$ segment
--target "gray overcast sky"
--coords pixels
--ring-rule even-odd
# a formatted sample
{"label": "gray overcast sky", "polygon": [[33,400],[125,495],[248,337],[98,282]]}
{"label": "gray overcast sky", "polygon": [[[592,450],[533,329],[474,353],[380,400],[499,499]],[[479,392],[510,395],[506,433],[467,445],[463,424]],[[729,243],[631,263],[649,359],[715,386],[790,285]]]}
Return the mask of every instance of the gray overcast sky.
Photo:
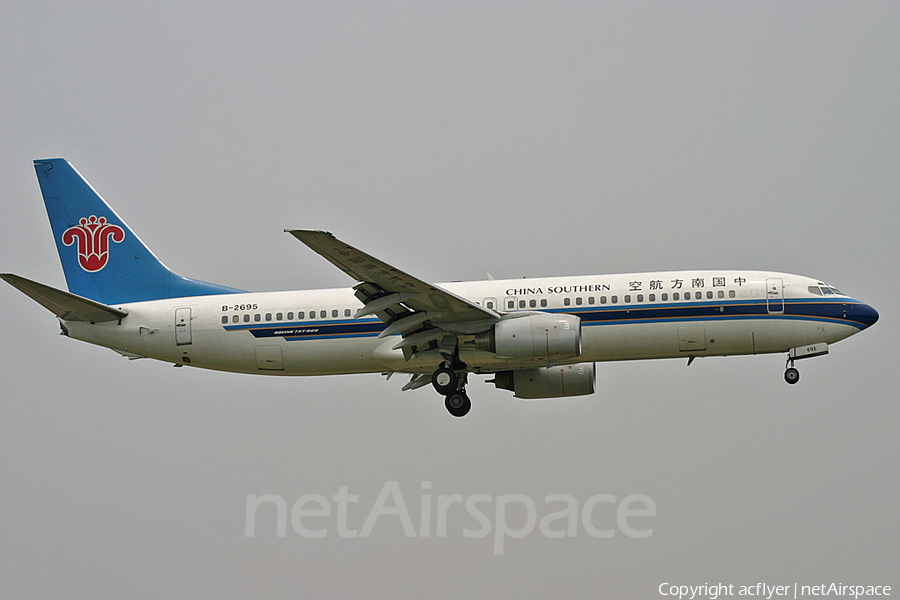
{"label": "gray overcast sky", "polygon": [[[875,328],[833,347],[831,355],[801,363],[801,384],[785,385],[782,355],[720,359],[600,364],[594,396],[526,403],[477,380],[469,386],[474,408],[464,420],[451,419],[431,389],[400,393],[401,377],[264,378],[182,369],[148,361],[129,362],[112,352],[60,337],[53,316],[7,285],[0,286],[0,371],[4,385],[0,408],[0,587],[8,598],[84,597],[553,596],[656,597],[658,584],[852,583],[897,585],[900,501],[896,354],[898,184],[900,180],[900,5],[894,2],[600,3],[23,2],[0,2],[0,270],[65,287],[31,162],[34,158],[67,157],[169,266],[187,276],[252,290],[339,287],[353,282],[281,230],[287,227],[321,228],[429,281],[600,273],[690,268],[749,268],[801,273],[828,281],[880,310]],[[360,498],[347,517],[359,529],[385,483],[396,480],[418,529],[422,495],[525,494],[537,502],[538,518],[561,507],[544,505],[545,496],[648,495],[657,507],[650,538],[592,538],[580,526],[575,538],[548,539],[536,531],[493,554],[494,539],[463,536],[479,524],[463,511],[452,512],[445,537],[406,538],[398,518],[383,516],[368,539],[343,539],[329,520],[326,538],[276,537],[274,511],[260,510],[255,538],[244,536],[246,496],[276,493],[292,504],[305,493],[333,497],[343,486]],[[510,508],[510,523],[523,525],[526,511]],[[615,520],[600,504],[597,523]]]}

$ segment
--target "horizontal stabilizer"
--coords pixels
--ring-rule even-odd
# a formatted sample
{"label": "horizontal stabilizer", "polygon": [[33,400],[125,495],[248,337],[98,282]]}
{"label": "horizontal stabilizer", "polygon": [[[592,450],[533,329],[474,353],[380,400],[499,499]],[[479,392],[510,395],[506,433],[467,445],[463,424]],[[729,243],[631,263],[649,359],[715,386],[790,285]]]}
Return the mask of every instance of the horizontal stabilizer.
{"label": "horizontal stabilizer", "polygon": [[114,321],[125,317],[128,312],[91,300],[12,274],[0,274],[1,278],[52,312],[61,319],[68,321],[97,322]]}

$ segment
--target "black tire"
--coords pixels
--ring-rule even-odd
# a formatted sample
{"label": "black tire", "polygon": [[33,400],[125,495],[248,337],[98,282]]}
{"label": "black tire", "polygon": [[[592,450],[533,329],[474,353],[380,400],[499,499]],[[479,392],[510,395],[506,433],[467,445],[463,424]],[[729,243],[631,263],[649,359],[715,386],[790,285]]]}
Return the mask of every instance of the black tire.
{"label": "black tire", "polygon": [[445,396],[454,392],[459,388],[459,376],[452,370],[443,366],[435,370],[432,376],[432,384],[435,390],[440,394]]}
{"label": "black tire", "polygon": [[462,417],[466,415],[471,408],[471,402],[467,395],[461,391],[448,394],[445,399],[445,406],[450,414],[455,417]]}
{"label": "black tire", "polygon": [[797,383],[799,381],[800,377],[799,371],[796,368],[792,367],[786,370],[784,374],[784,378],[787,383],[792,385]]}

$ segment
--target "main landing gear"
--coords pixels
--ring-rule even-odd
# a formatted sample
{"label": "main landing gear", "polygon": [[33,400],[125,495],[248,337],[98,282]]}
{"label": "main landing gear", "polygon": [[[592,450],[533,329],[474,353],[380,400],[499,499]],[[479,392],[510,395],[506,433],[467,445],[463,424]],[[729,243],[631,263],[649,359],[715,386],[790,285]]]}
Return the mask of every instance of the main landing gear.
{"label": "main landing gear", "polygon": [[450,414],[455,417],[462,417],[466,415],[471,408],[471,402],[463,388],[447,395],[445,399],[445,406]]}
{"label": "main landing gear", "polygon": [[448,366],[443,365],[432,373],[432,385],[437,392],[442,395],[448,395],[459,388],[459,375]]}
{"label": "main landing gear", "polygon": [[434,388],[437,392],[445,397],[445,407],[453,417],[464,417],[471,408],[471,402],[465,391],[467,365],[458,359],[458,349],[454,349],[453,353],[432,375],[431,381]]}
{"label": "main landing gear", "polygon": [[445,364],[438,368],[432,375],[432,384],[436,391],[445,396],[445,405],[449,413],[456,417],[461,417],[466,415],[469,411],[471,407],[471,403],[465,391],[466,376],[465,372],[459,373],[455,371],[449,366]]}

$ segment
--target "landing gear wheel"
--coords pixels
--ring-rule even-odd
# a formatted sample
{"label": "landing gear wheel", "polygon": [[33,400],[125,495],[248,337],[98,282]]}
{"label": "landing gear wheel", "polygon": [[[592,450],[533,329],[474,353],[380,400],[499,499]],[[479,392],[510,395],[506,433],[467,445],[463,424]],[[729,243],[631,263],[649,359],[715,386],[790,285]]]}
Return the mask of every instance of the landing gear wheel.
{"label": "landing gear wheel", "polygon": [[463,417],[468,413],[471,407],[471,403],[470,400],[464,391],[456,391],[446,396],[445,401],[445,406],[450,414],[455,417]]}
{"label": "landing gear wheel", "polygon": [[432,385],[439,394],[444,395],[450,394],[458,389],[459,385],[459,376],[452,370],[443,365],[432,373]]}
{"label": "landing gear wheel", "polygon": [[785,370],[784,377],[785,381],[789,384],[795,384],[799,381],[800,377],[799,371],[795,367],[791,367]]}

